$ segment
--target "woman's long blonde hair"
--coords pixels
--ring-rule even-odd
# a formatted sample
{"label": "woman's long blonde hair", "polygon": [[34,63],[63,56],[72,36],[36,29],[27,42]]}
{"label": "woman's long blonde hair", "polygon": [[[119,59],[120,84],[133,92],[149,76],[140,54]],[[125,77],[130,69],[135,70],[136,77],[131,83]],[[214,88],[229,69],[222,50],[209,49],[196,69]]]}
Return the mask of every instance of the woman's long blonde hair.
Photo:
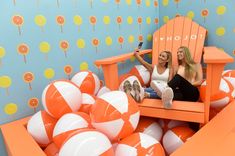
{"label": "woman's long blonde hair", "polygon": [[[189,79],[190,79],[192,78],[195,71],[195,64],[196,64],[192,57],[191,58],[191,54],[188,48],[189,47],[182,46],[178,49],[183,49],[185,58],[185,77]],[[182,63],[182,61],[180,60],[178,60],[178,64],[181,65]]]}
{"label": "woman's long blonde hair", "polygon": [[167,68],[171,68],[172,66],[172,53],[169,51],[163,51],[160,53],[165,52],[166,53],[168,58],[167,57],[168,61],[167,63],[166,61],[165,67]]}

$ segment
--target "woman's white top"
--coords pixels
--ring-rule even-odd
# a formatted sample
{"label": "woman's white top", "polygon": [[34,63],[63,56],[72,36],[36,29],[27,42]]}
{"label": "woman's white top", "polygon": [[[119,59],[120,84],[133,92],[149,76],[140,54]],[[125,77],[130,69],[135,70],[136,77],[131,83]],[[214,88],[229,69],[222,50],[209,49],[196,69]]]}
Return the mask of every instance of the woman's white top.
{"label": "woman's white top", "polygon": [[165,68],[167,69],[161,74],[158,73],[157,66],[155,65],[152,73],[151,80],[152,81],[158,81],[167,83],[168,81],[168,80],[170,73],[170,69],[169,68]]}

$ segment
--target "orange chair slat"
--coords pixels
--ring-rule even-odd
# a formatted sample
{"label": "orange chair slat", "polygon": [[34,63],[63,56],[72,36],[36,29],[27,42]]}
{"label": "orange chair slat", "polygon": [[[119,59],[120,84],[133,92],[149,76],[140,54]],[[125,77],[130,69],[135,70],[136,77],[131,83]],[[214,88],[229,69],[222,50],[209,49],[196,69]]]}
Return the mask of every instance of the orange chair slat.
{"label": "orange chair slat", "polygon": [[189,46],[188,46],[191,53],[191,56],[194,58],[195,55],[198,55],[198,53],[202,53],[202,51],[199,52],[199,50],[197,54],[195,54],[196,47],[197,43],[197,38],[199,27],[199,25],[197,23],[193,22],[191,27],[191,31],[190,38]]}
{"label": "orange chair slat", "polygon": [[172,50],[173,39],[174,29],[174,20],[170,20],[169,22],[168,20],[166,35],[165,39],[166,41],[165,40],[166,46],[165,50],[166,48],[166,50],[171,52]]}
{"label": "orange chair slat", "polygon": [[155,65],[157,64],[158,60],[159,45],[160,32],[158,31],[156,31],[153,36],[153,43],[152,58],[152,64]]}
{"label": "orange chair slat", "polygon": [[167,27],[166,23],[165,25],[162,26],[160,30],[160,38],[159,39],[161,40],[158,40],[158,44],[160,41],[158,52],[164,51],[165,50],[165,46],[166,44],[165,39]]}
{"label": "orange chair slat", "polygon": [[194,60],[196,63],[200,63],[202,58],[202,53],[204,45],[204,43],[206,35],[207,30],[204,28],[200,26],[198,31],[197,38],[197,42],[195,52],[193,58],[194,56]]}
{"label": "orange chair slat", "polygon": [[187,18],[185,18],[184,21],[184,27],[183,25],[184,28],[182,36],[182,44],[180,45],[188,47],[189,43],[190,40],[189,40],[191,32],[191,27],[192,23],[193,23],[191,19]]}

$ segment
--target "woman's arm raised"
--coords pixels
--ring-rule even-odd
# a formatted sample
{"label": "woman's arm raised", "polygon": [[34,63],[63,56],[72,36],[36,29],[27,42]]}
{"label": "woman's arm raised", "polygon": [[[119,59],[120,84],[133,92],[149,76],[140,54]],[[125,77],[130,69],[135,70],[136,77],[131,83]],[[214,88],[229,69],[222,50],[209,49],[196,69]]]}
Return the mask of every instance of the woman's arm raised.
{"label": "woman's arm raised", "polygon": [[147,62],[141,57],[137,51],[138,50],[135,50],[134,55],[136,58],[146,69],[152,73],[153,69],[152,65]]}

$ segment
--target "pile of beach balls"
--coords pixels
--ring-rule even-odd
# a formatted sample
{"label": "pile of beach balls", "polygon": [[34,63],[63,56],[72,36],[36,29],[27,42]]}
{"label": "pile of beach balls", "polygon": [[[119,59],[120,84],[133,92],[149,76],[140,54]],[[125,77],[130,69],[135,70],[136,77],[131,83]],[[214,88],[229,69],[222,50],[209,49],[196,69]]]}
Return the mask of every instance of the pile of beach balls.
{"label": "pile of beach balls", "polygon": [[92,71],[81,71],[74,75],[71,80],[56,80],[46,86],[42,94],[42,102],[44,110],[38,112],[33,115],[28,122],[27,129],[34,139],[48,156],[99,156],[122,156],[153,155],[164,156],[170,154],[178,148],[195,133],[190,129],[185,122],[177,121],[171,121],[159,120],[148,118],[140,118],[140,112],[137,104],[131,96],[122,91],[111,91],[106,87],[101,85],[99,78]]}

